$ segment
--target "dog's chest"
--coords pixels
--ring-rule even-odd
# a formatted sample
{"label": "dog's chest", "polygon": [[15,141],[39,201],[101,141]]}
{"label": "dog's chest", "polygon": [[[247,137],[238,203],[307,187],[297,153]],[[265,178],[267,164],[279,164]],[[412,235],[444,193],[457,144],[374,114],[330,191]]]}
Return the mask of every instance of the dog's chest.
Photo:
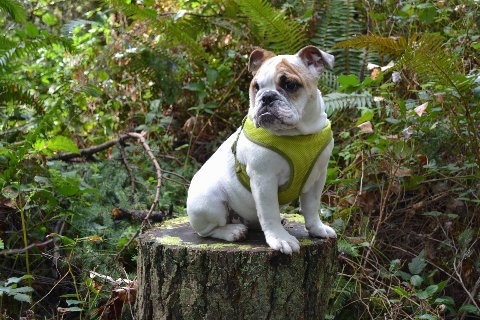
{"label": "dog's chest", "polygon": [[[256,157],[255,161],[265,162],[263,165],[264,170],[268,170],[270,163],[273,170],[277,169],[279,177],[278,198],[280,204],[286,204],[298,198],[308,180],[313,180],[320,175],[319,171],[321,166],[316,164],[320,155],[332,139],[332,134],[329,121],[323,130],[315,134],[303,136],[275,136],[268,131],[260,128],[255,128],[248,118],[244,125],[243,132],[246,138],[252,143],[261,148],[274,152],[261,157]],[[243,163],[237,159],[235,162],[235,169],[237,177],[244,187],[250,190],[250,177],[248,173],[248,164]],[[255,154],[262,154],[256,147]],[[279,160],[280,156],[284,161]]]}

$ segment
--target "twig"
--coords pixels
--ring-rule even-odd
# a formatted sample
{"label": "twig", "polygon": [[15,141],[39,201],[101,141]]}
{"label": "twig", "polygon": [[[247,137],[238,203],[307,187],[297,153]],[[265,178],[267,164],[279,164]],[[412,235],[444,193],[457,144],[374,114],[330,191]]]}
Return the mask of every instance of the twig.
{"label": "twig", "polygon": [[119,251],[116,256],[118,258],[125,248],[127,248],[140,234],[145,227],[149,222],[150,217],[154,209],[158,204],[160,197],[160,193],[162,177],[162,171],[160,166],[149,146],[145,138],[146,132],[142,130],[141,134],[133,132],[128,133],[129,136],[136,138],[139,140],[152,161],[154,165],[157,178],[156,190],[154,199],[150,208],[148,212],[144,218],[140,227],[136,232],[130,239]]}
{"label": "twig", "polygon": [[116,139],[111,140],[96,146],[94,146],[82,149],[81,148],[79,153],[61,153],[47,158],[47,160],[65,160],[65,161],[80,157],[87,157],[104,150],[109,148],[120,142],[132,137],[131,132],[126,134],[122,134]]}
{"label": "twig", "polygon": [[30,306],[29,310],[33,310],[36,305],[41,303],[51,292],[55,290],[58,285],[63,281],[70,272],[68,271],[57,281],[54,284],[48,292],[41,298],[32,305]]}
{"label": "twig", "polygon": [[149,146],[145,138],[146,132],[143,130],[141,134],[133,132],[128,133],[130,136],[138,139],[149,156],[153,163],[155,168],[157,179],[156,190],[154,199],[149,211],[147,215],[144,219],[144,223],[148,221],[151,213],[158,204],[160,197],[160,193],[162,177],[162,171],[160,166]]}
{"label": "twig", "polygon": [[94,278],[97,277],[108,283],[116,288],[117,288],[124,283],[127,285],[134,285],[135,283],[134,281],[127,279],[117,278],[119,279],[114,280],[112,277],[98,273],[94,271],[90,271],[89,274],[90,278]]}
{"label": "twig", "polygon": [[54,239],[50,239],[40,243],[34,243],[30,244],[23,248],[16,249],[12,249],[4,250],[0,251],[0,256],[4,256],[8,255],[25,253],[26,252],[31,249],[36,247],[41,248],[48,245],[54,241]]}
{"label": "twig", "polygon": [[[111,215],[113,220],[124,220],[143,221],[150,211],[146,210],[131,210],[120,208],[112,208]],[[150,214],[150,220],[153,222],[160,222],[164,220],[169,215],[171,215],[171,210],[167,213],[160,211],[152,211]]]}
{"label": "twig", "polygon": [[[474,296],[475,292],[475,290],[470,291],[466,286],[463,280],[462,274],[461,274],[460,270],[461,270],[464,258],[462,254],[461,260],[457,262],[457,257],[454,258],[453,267],[454,271],[457,276],[460,285],[465,292],[469,299],[472,304],[478,309],[479,309],[479,305],[476,301]],[[474,240],[469,249],[470,251],[474,246],[477,241],[478,240]],[[459,250],[455,245],[455,253],[458,254]],[[463,319],[464,317],[465,316],[460,317]]]}
{"label": "twig", "polygon": [[[60,241],[59,237],[54,237],[52,238],[54,247],[53,251],[52,272],[55,278],[57,278],[61,275],[58,269],[58,261],[60,258],[60,247],[59,243]],[[64,228],[65,224],[65,220],[61,218],[57,223],[54,230],[54,233],[60,235],[63,233]]]}
{"label": "twig", "polygon": [[127,158],[125,152],[123,140],[118,142],[121,158],[122,162],[124,165],[127,171],[128,175],[130,179],[132,192],[131,196],[133,197],[134,196],[136,191],[135,188],[135,179],[131,169],[128,163]]}
{"label": "twig", "polygon": [[[54,237],[40,243],[33,243],[28,245],[23,248],[16,249],[12,249],[4,250],[0,251],[0,256],[4,256],[24,253],[33,248],[42,248],[56,242],[57,237]],[[65,221],[61,220],[60,220],[55,229],[55,231],[59,230],[61,232],[56,232],[56,234],[61,234],[63,231]]]}

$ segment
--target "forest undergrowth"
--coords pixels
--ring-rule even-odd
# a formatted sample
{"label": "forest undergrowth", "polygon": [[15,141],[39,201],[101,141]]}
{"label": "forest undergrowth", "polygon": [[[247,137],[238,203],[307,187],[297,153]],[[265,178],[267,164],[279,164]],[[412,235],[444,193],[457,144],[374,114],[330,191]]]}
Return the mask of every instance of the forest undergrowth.
{"label": "forest undergrowth", "polygon": [[[309,43],[335,55],[335,69],[324,73],[319,83],[334,130],[335,146],[322,199],[322,218],[338,231],[339,270],[329,304],[328,319],[480,319],[480,13],[479,1],[368,1],[330,0],[310,1],[214,0],[69,2],[0,0],[0,262],[0,319],[133,319],[136,282],[136,236],[143,230],[173,216],[185,215],[186,190],[193,173],[238,126],[247,110],[250,76],[246,67],[249,53],[258,46],[279,53],[293,53]],[[299,211],[294,204],[284,211]]]}

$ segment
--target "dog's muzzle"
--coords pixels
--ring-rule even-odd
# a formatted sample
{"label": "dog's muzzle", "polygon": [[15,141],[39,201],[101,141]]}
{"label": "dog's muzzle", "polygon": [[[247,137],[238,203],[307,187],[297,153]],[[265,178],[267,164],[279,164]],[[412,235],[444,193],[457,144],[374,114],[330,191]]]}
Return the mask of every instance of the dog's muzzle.
{"label": "dog's muzzle", "polygon": [[298,121],[299,117],[296,109],[292,107],[287,99],[275,90],[266,90],[258,92],[255,102],[257,107],[253,118],[255,127],[269,127],[272,125],[278,125],[290,127]]}

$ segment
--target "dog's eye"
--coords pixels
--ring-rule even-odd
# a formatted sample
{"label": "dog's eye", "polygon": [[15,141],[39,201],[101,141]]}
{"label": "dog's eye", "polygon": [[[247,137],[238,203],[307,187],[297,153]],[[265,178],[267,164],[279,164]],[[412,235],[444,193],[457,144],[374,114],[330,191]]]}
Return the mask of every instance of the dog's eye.
{"label": "dog's eye", "polygon": [[286,91],[290,92],[294,92],[298,90],[300,86],[297,82],[289,80],[286,80],[283,85],[283,87]]}
{"label": "dog's eye", "polygon": [[256,83],[255,81],[254,86],[255,91],[258,91],[259,90],[259,86],[257,82]]}
{"label": "dog's eye", "polygon": [[289,93],[293,93],[297,91],[301,86],[299,83],[291,79],[288,79],[285,75],[282,75],[281,79],[280,77],[280,87],[284,90]]}

